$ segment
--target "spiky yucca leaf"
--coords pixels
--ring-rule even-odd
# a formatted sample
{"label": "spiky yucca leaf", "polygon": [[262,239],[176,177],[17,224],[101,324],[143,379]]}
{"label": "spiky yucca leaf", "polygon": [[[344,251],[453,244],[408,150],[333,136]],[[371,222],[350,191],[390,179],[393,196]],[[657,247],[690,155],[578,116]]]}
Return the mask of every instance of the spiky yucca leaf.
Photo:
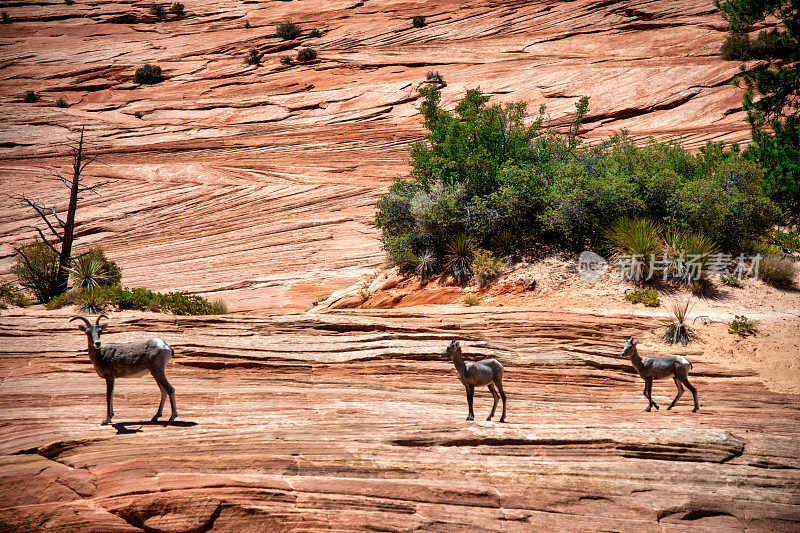
{"label": "spiky yucca leaf", "polygon": [[665,324],[665,331],[662,337],[665,342],[672,344],[680,343],[684,346],[696,338],[695,334],[685,323],[692,306],[689,301],[680,302],[675,301],[668,308],[674,320],[668,320]]}
{"label": "spiky yucca leaf", "polygon": [[427,278],[435,273],[438,263],[434,252],[430,250],[427,250],[419,256],[419,261],[416,267],[417,274],[422,278]]}
{"label": "spiky yucca leaf", "polygon": [[641,274],[643,279],[649,278],[650,260],[651,256],[656,256],[662,249],[663,230],[659,224],[647,219],[635,219],[623,218],[616,221],[606,233],[605,237],[615,260],[620,261],[636,257],[641,263]]}
{"label": "spiky yucca leaf", "polygon": [[[666,232],[663,256],[667,261],[667,277],[684,286],[692,286],[692,281],[696,281],[699,273],[699,279],[702,279],[710,261],[710,257],[718,251],[716,244],[710,239],[700,234],[696,234],[685,231],[670,230]],[[693,262],[696,266],[692,267],[687,266],[689,262]]]}
{"label": "spiky yucca leaf", "polygon": [[452,272],[454,277],[461,282],[464,282],[471,276],[470,265],[475,253],[475,245],[469,236],[465,234],[459,234],[450,241],[446,248],[446,268]]}
{"label": "spiky yucca leaf", "polygon": [[82,255],[74,260],[73,267],[69,269],[73,280],[73,286],[77,289],[83,291],[91,291],[103,285],[108,279],[103,261],[91,255]]}

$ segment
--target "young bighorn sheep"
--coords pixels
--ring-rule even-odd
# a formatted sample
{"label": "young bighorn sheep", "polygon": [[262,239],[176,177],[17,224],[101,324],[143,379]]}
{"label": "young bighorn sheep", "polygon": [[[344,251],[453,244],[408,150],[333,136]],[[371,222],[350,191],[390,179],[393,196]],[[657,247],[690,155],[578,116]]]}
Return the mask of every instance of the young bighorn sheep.
{"label": "young bighorn sheep", "polygon": [[502,397],[503,403],[503,411],[499,422],[505,422],[506,410],[506,396],[503,390],[502,379],[504,370],[502,364],[495,359],[486,359],[476,362],[464,362],[461,356],[461,349],[458,341],[454,339],[440,356],[445,357],[450,357],[458,373],[459,379],[465,385],[469,410],[467,420],[474,420],[473,403],[475,386],[487,385],[493,397],[494,403],[487,420],[491,420],[495,413],[499,398]]}
{"label": "young bighorn sheep", "polygon": [[645,381],[644,395],[649,401],[646,411],[650,412],[653,405],[658,411],[659,407],[651,398],[652,384],[653,380],[662,379],[672,377],[678,389],[678,393],[667,409],[672,408],[684,392],[683,383],[691,392],[694,399],[694,412],[698,411],[699,407],[696,388],[688,380],[688,372],[693,366],[687,359],[681,356],[647,357],[643,359],[638,355],[637,342],[631,337],[625,344],[622,353],[623,357],[628,354],[636,371]]}
{"label": "young bighorn sheep", "polygon": [[101,318],[109,318],[104,315],[100,315],[93,326],[88,319],[81,316],[74,317],[69,321],[82,320],[86,325],[77,325],[88,336],[88,350],[90,359],[97,373],[106,380],[107,390],[107,415],[102,424],[110,424],[113,416],[113,401],[114,379],[119,378],[140,376],[149,371],[155,379],[161,392],[161,399],[158,410],[152,419],[153,423],[161,416],[167,394],[169,395],[171,407],[170,421],[174,420],[177,415],[173,386],[168,381],[165,374],[165,366],[174,354],[172,348],[163,340],[156,338],[145,341],[122,343],[111,343],[101,346],[100,335],[106,326],[100,324]]}

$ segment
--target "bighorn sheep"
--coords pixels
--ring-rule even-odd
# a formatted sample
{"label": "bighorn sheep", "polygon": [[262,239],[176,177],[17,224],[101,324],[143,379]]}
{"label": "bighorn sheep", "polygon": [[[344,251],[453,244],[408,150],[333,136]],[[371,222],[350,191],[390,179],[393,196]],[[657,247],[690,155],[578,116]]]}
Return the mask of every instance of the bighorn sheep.
{"label": "bighorn sheep", "polygon": [[699,407],[696,388],[688,380],[688,372],[693,366],[687,359],[681,356],[649,357],[641,358],[638,353],[637,342],[631,337],[624,345],[622,356],[629,355],[632,363],[636,371],[645,381],[644,395],[649,401],[646,411],[651,411],[651,405],[658,409],[658,405],[651,399],[652,384],[653,380],[662,379],[672,377],[678,389],[678,393],[667,409],[672,408],[684,392],[683,383],[691,392],[694,399],[694,412],[698,411]]}
{"label": "bighorn sheep", "polygon": [[504,370],[502,364],[495,359],[486,359],[476,362],[464,362],[461,356],[461,350],[458,340],[453,340],[445,350],[441,353],[441,357],[450,357],[458,373],[459,379],[465,385],[469,410],[467,420],[474,420],[473,403],[475,386],[487,385],[493,397],[494,403],[487,420],[491,420],[495,413],[499,398],[502,397],[503,403],[503,411],[499,422],[505,422],[506,410],[506,396],[503,390],[502,379]]}
{"label": "bighorn sheep", "polygon": [[174,353],[171,347],[161,339],[155,338],[145,341],[122,343],[110,343],[101,347],[100,335],[106,326],[100,324],[100,318],[109,318],[100,314],[93,326],[88,319],[81,316],[74,317],[69,321],[82,320],[86,325],[77,325],[88,336],[88,350],[90,359],[97,373],[106,380],[107,415],[102,424],[110,424],[113,416],[113,401],[114,379],[119,378],[140,376],[149,371],[155,379],[161,392],[161,399],[158,410],[152,419],[154,423],[162,414],[166,396],[169,393],[171,408],[170,421],[174,420],[177,415],[173,386],[168,381],[165,374],[165,366]]}

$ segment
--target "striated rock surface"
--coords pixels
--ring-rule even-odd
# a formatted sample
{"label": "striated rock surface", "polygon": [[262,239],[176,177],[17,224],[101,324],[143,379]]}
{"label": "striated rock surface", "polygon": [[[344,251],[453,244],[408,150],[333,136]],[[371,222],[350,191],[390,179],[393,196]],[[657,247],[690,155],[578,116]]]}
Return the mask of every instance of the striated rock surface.
{"label": "striated rock surface", "polygon": [[[583,135],[596,140],[624,128],[637,138],[652,136],[679,138],[692,148],[711,140],[747,141],[740,91],[729,85],[738,65],[718,59],[724,24],[710,0],[525,2],[517,0],[425,3],[390,0],[247,2],[216,0],[186,2],[186,17],[159,22],[149,13],[150,3],[82,1],[76,2],[10,3],[6,8],[12,23],[0,26],[0,132],[0,181],[5,192],[25,192],[39,200],[64,199],[59,182],[45,179],[51,167],[68,167],[68,142],[85,126],[90,150],[101,158],[86,171],[90,180],[116,179],[98,195],[87,195],[78,214],[79,245],[101,244],[123,268],[124,284],[162,290],[198,291],[225,299],[233,310],[308,309],[313,302],[373,272],[384,261],[372,220],[374,202],[394,177],[407,176],[407,148],[424,133],[417,112],[416,89],[429,71],[439,72],[447,82],[442,99],[449,106],[477,85],[497,102],[526,100],[534,112],[543,103],[555,124],[565,123],[581,95],[592,97]],[[19,228],[34,222],[31,212],[0,196],[0,278],[8,280],[13,242],[36,234]],[[146,63],[159,64],[167,79],[156,85],[133,84],[135,70]],[[320,51],[316,62],[288,67],[278,61],[307,45]],[[305,30],[296,41],[282,41],[274,34],[277,23],[291,19]],[[261,66],[246,65],[244,60],[252,46],[264,52]],[[26,91],[35,90],[42,100],[33,104],[22,101]],[[425,15],[427,27],[414,29],[410,18]],[[54,108],[57,98],[65,98],[70,108]],[[311,29],[319,29],[322,37],[308,38]]]}
{"label": "striated rock surface", "polygon": [[[83,334],[65,323],[69,315],[27,313],[0,317],[0,400],[0,529],[18,531],[204,531],[353,529],[392,530],[476,530],[796,531],[800,524],[800,397],[770,392],[752,378],[708,361],[700,348],[691,351],[693,381],[700,391],[701,411],[691,414],[691,399],[685,396],[672,411],[643,412],[642,382],[619,355],[622,342],[629,335],[646,336],[654,318],[502,308],[492,312],[445,306],[255,317],[186,318],[130,313],[114,316],[106,341],[137,339],[157,332],[177,350],[167,373],[176,390],[180,418],[174,426],[149,423],[160,395],[150,377],[117,381],[115,425],[99,426],[104,413],[104,384],[89,365]],[[506,366],[508,424],[483,421],[491,405],[488,390],[477,391],[475,422],[465,422],[466,398],[451,363],[438,355],[452,337],[462,338],[467,358],[496,357]],[[654,398],[663,405],[675,393],[671,381],[654,385]]]}

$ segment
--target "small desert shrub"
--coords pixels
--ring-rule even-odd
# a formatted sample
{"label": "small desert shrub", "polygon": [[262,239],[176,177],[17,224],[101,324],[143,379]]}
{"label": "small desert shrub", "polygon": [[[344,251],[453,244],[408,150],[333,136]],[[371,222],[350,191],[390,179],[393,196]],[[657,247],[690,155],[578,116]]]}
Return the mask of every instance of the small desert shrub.
{"label": "small desert shrub", "polygon": [[437,72],[429,71],[426,75],[426,82],[431,83],[437,84],[444,85],[445,83],[443,78],[437,70]]}
{"label": "small desert shrub", "polygon": [[667,322],[664,326],[665,330],[661,338],[669,344],[673,344],[680,343],[685,346],[690,342],[695,339],[695,334],[686,324],[686,320],[691,307],[689,301],[683,302],[675,302],[670,306],[669,311],[672,316],[673,320]]}
{"label": "small desert shrub", "polygon": [[475,252],[471,265],[471,269],[473,274],[473,281],[482,287],[488,285],[501,272],[503,264],[501,258],[495,256],[492,252],[485,250],[479,250]]}
{"label": "small desert shrub", "polygon": [[319,38],[323,35],[322,34],[320,30],[315,28],[316,29],[312,29],[309,33],[309,38]]}
{"label": "small desert shrub", "polygon": [[182,19],[185,15],[185,8],[184,4],[177,2],[179,3],[173,3],[170,7],[170,12],[178,19]]}
{"label": "small desert shrub", "polygon": [[491,240],[493,249],[498,253],[504,256],[508,255],[511,251],[515,238],[513,231],[507,228],[505,228],[494,234]]}
{"label": "small desert shrub", "polygon": [[54,297],[49,301],[44,304],[44,307],[49,310],[53,310],[61,308],[75,303],[75,293],[71,291],[68,291]]}
{"label": "small desert shrub", "polygon": [[318,55],[316,50],[307,47],[302,49],[298,51],[297,56],[297,61],[301,63],[312,61],[317,59]]}
{"label": "small desert shrub", "polygon": [[282,56],[280,59],[280,63],[283,65],[289,66],[293,64],[293,61],[291,57],[287,56]]}
{"label": "small desert shrub", "polygon": [[758,274],[759,278],[772,286],[785,288],[793,286],[796,269],[792,260],[774,255],[769,255],[760,259]]}
{"label": "small desert shrub", "polygon": [[740,280],[735,275],[731,274],[723,274],[719,277],[722,283],[727,286],[736,287],[742,287]]}
{"label": "small desert shrub", "polygon": [[75,1],[73,0],[64,0],[66,5],[70,6],[73,5],[74,5]]}
{"label": "small desert shrub", "polygon": [[800,231],[796,230],[788,232],[773,230],[771,234],[770,239],[774,245],[779,246],[784,253],[791,253],[800,252]]}
{"label": "small desert shrub", "polygon": [[0,286],[0,308],[6,308],[8,304],[20,307],[29,307],[32,303],[28,297],[17,288],[8,283]]}
{"label": "small desert shrub", "polygon": [[456,280],[460,282],[465,282],[471,274],[470,265],[475,254],[476,248],[471,238],[467,235],[462,233],[453,238],[446,246],[446,269],[451,272]]}
{"label": "small desert shrub", "polygon": [[245,30],[246,29],[250,29],[251,27],[251,25],[249,21],[246,21],[244,25]]}
{"label": "small desert shrub", "polygon": [[37,94],[32,90],[28,90],[25,95],[24,98],[24,102],[27,103],[34,103],[40,100],[40,96]]}
{"label": "small desert shrub", "polygon": [[358,294],[362,301],[362,303],[367,301],[371,296],[371,294],[367,286],[362,286],[359,290]]}
{"label": "small desert shrub", "polygon": [[745,60],[749,58],[750,44],[749,36],[745,34],[734,33],[729,35],[723,43],[720,49],[720,55],[722,59],[727,61],[740,60]]}
{"label": "small desert shrub", "polygon": [[611,252],[617,262],[634,261],[640,261],[642,279],[636,279],[636,272],[626,268],[627,277],[639,281],[646,279],[650,276],[650,258],[662,251],[662,229],[658,224],[646,219],[637,220],[622,218],[617,221],[605,235]]}
{"label": "small desert shrub", "polygon": [[415,28],[421,28],[426,26],[425,17],[423,16],[414,16],[412,19],[412,26]]}
{"label": "small desert shrub", "polygon": [[284,40],[291,40],[295,39],[300,36],[301,32],[301,28],[298,24],[291,22],[285,22],[277,25],[276,32],[277,36]]}
{"label": "small desert shrub", "polygon": [[58,270],[58,255],[44,242],[37,239],[20,247],[15,256],[15,263],[11,271],[17,278],[22,287],[29,290],[39,302],[46,303],[58,294],[56,285]]}
{"label": "small desert shrub", "polygon": [[416,271],[419,276],[424,279],[432,275],[436,272],[438,266],[438,262],[434,252],[430,250],[425,250],[419,257],[419,261],[416,267]]}
{"label": "small desert shrub", "polygon": [[163,20],[166,16],[166,10],[164,6],[156,3],[153,3],[150,8],[150,13],[158,19]]}
{"label": "small desert shrub", "polygon": [[261,59],[263,54],[260,53],[257,48],[254,47],[249,50],[247,57],[245,61],[247,65],[255,65],[257,66],[261,64]]}
{"label": "small desert shrub", "polygon": [[478,304],[479,302],[478,298],[474,295],[472,294],[468,294],[464,296],[463,301],[465,305],[470,306],[474,306]]}
{"label": "small desert shrub", "polygon": [[161,67],[154,65],[146,64],[135,71],[134,82],[140,84],[155,84],[160,82],[164,79]]}
{"label": "small desert shrub", "polygon": [[3,11],[0,15],[0,22],[3,24],[9,24],[12,22],[11,21],[10,17],[6,11]]}
{"label": "small desert shrub", "polygon": [[635,304],[638,303],[642,303],[648,307],[658,307],[660,303],[658,292],[657,290],[653,289],[636,288],[636,289],[626,294],[625,299],[630,302]]}
{"label": "small desert shrub", "polygon": [[70,106],[69,105],[66,100],[62,97],[61,97],[55,102],[54,106],[58,108],[67,108]]}
{"label": "small desert shrub", "polygon": [[756,331],[756,325],[754,321],[743,315],[736,315],[733,321],[730,322],[728,330],[730,334],[737,334],[743,336],[754,334]]}
{"label": "small desert shrub", "polygon": [[98,313],[106,309],[111,302],[111,296],[108,291],[106,291],[99,289],[95,289],[87,291],[76,292],[74,296],[74,303],[79,306],[83,312],[92,313]]}

